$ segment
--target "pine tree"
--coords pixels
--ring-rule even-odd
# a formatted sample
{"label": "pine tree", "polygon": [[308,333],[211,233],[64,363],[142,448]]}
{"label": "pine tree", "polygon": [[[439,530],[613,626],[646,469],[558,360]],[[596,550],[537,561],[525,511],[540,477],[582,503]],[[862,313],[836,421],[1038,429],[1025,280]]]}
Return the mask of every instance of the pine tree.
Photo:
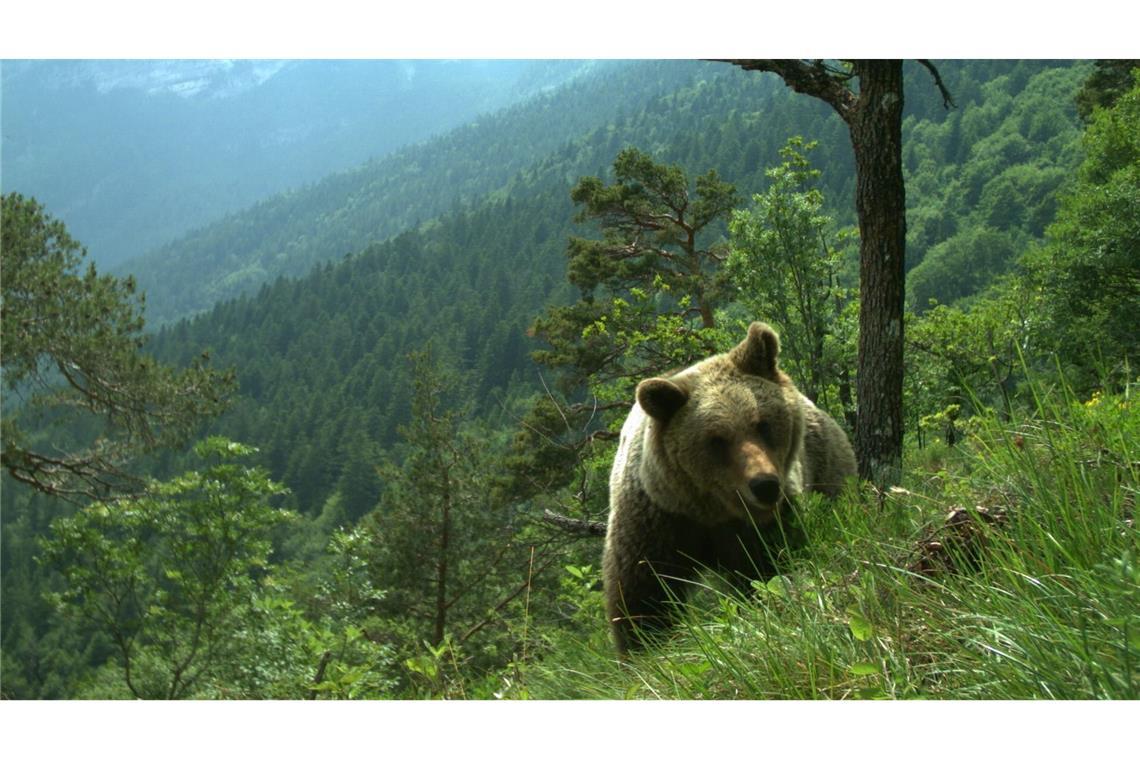
{"label": "pine tree", "polygon": [[[5,392],[25,401],[18,413],[4,414],[2,464],[13,478],[47,493],[71,497],[95,497],[141,485],[125,468],[133,458],[154,448],[182,443],[202,417],[218,413],[233,385],[233,374],[208,371],[204,355],[181,371],[163,365],[141,351],[145,343],[141,299],[132,280],[97,274],[93,264],[80,271],[86,251],[33,199],[13,193],[2,196],[2,233],[3,301],[0,313],[3,334],[2,359]],[[29,431],[57,422],[74,422],[77,416],[90,426],[86,438],[61,451],[58,440],[49,444]]]}
{"label": "pine tree", "polygon": [[[602,238],[571,237],[567,247],[569,281],[579,290],[579,300],[567,306],[552,306],[536,320],[532,332],[550,346],[533,354],[537,363],[560,372],[557,385],[564,397],[556,398],[553,391],[535,400],[513,444],[511,466],[516,494],[556,491],[571,480],[597,484],[603,454],[591,445],[617,438],[610,426],[617,410],[628,409],[637,381],[692,363],[725,347],[725,338],[715,317],[724,295],[715,276],[727,255],[727,246],[717,238],[721,223],[738,201],[735,188],[711,170],[692,182],[680,166],[659,164],[637,148],[626,148],[613,161],[614,182],[608,184],[596,176],[582,177],[570,193],[579,210],[576,222],[597,222]],[[598,489],[579,488],[580,502],[596,501]]]}
{"label": "pine tree", "polygon": [[464,412],[457,399],[457,377],[438,363],[429,349],[411,354],[414,389],[409,423],[398,428],[401,439],[394,456],[379,464],[384,487],[378,508],[365,519],[362,526],[372,541],[368,558],[378,586],[388,591],[384,607],[392,612],[401,636],[437,647],[449,636],[457,642],[487,615],[503,586],[505,575],[516,573],[525,578],[513,539],[514,529],[507,508],[496,500],[491,486],[493,450],[484,431],[464,428]]}

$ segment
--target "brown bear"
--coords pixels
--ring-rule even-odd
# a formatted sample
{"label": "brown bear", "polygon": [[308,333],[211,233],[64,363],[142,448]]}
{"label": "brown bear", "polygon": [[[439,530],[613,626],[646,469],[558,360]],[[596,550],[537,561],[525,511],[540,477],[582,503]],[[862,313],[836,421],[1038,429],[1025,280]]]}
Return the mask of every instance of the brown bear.
{"label": "brown bear", "polygon": [[778,367],[779,337],[768,325],[754,321],[745,340],[725,354],[713,356],[671,376],[644,380],[637,386],[636,401],[622,429],[610,480],[610,511],[603,560],[606,607],[620,653],[643,644],[643,637],[668,625],[670,607],[685,596],[686,590],[701,568],[718,569],[739,580],[765,577],[774,573],[765,544],[781,530],[780,515],[786,513],[788,501],[807,489],[833,496],[856,471],[855,455],[843,430],[801,393]]}

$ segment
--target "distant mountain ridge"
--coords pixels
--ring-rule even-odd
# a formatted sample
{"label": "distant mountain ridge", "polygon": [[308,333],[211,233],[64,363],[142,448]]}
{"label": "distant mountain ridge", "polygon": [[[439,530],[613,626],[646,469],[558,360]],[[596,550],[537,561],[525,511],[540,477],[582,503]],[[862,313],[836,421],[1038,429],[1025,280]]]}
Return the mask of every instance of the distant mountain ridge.
{"label": "distant mountain ridge", "polygon": [[197,60],[183,61],[48,60],[0,62],[3,189],[36,197],[87,247],[92,258],[104,268],[141,255],[193,229],[277,193],[382,156],[567,81],[591,65],[581,61],[251,61]]}
{"label": "distant mountain ridge", "polygon": [[149,95],[175,94],[185,98],[194,97],[222,98],[232,97],[264,83],[284,69],[299,62],[286,60],[209,59],[205,60],[82,60],[50,62],[30,61],[5,61],[8,79],[35,77],[37,86],[56,91],[69,88],[91,86],[101,95],[116,90],[137,90]]}
{"label": "distant mountain ridge", "polygon": [[598,62],[591,73],[423,143],[406,147],[390,156],[269,198],[122,265],[118,271],[135,275],[148,296],[148,322],[153,325],[166,324],[253,289],[280,276],[304,276],[314,264],[351,254],[454,209],[458,204],[478,201],[488,194],[501,191],[516,173],[592,130],[602,128],[696,78],[722,73],[723,65],[684,61]]}

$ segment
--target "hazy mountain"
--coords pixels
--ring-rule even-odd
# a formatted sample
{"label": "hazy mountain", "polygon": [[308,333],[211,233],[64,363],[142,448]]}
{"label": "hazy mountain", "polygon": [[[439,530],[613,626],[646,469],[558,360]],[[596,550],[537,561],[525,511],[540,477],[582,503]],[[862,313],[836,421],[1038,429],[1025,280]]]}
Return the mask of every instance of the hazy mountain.
{"label": "hazy mountain", "polygon": [[305,275],[315,263],[342,257],[450,211],[458,204],[480,201],[486,194],[502,190],[515,173],[552,153],[568,148],[570,141],[643,109],[645,102],[727,68],[720,64],[687,61],[599,62],[592,71],[562,86],[467,123],[430,140],[400,149],[388,156],[277,195],[200,228],[124,264],[118,270],[135,275],[148,296],[147,323],[154,326],[206,309],[215,302],[248,292],[277,277]]}
{"label": "hazy mountain", "polygon": [[589,65],[573,61],[216,61],[63,61],[4,61],[0,67],[3,191],[35,196],[85,244],[94,260],[107,266],[141,254],[187,231],[272,194],[386,154],[565,81]]}

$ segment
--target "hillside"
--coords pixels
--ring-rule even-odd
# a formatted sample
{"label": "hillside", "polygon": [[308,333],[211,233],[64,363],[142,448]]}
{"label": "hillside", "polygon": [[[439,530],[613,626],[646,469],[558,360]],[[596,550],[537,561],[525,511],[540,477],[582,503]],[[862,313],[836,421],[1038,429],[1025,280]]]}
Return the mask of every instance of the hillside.
{"label": "hillside", "polygon": [[[545,171],[553,162],[566,163],[564,180],[572,182],[578,174],[600,172],[610,159],[603,155],[588,162],[574,154],[574,144],[583,133],[603,131],[613,154],[627,141],[691,168],[704,161],[735,181],[751,177],[763,182],[762,171],[783,141],[771,136],[792,134],[800,124],[816,123],[810,135],[822,143],[815,161],[830,170],[823,175],[829,199],[852,219],[846,199],[852,195],[850,152],[840,122],[816,101],[792,97],[774,77],[748,74],[716,64],[677,61],[603,64],[598,71],[557,90],[381,160],[267,200],[125,264],[120,271],[135,275],[148,296],[148,320],[153,327],[193,314],[280,276],[302,276],[316,263],[336,259],[496,192],[503,194],[520,171]],[[916,68],[908,77],[908,129],[917,128],[908,153],[908,165],[922,191],[911,194],[911,206],[919,197],[934,210],[913,208],[909,259],[916,264],[929,246],[948,231],[945,219],[965,212],[964,204],[975,204],[991,169],[976,169],[964,192],[947,176],[925,176],[933,165],[927,156],[946,156],[952,165],[938,167],[941,172],[955,171],[967,156],[962,146],[996,127],[992,119],[1008,120],[1009,94],[1019,92],[1039,64],[973,61],[959,83],[958,64],[949,62],[944,77],[957,94],[959,108],[946,112],[924,72]],[[1056,187],[1058,156],[1037,157],[1041,151],[1059,149],[1034,142],[1018,150],[996,146],[991,168],[999,172],[1009,165],[1045,163],[1049,179],[1035,180],[1030,192],[1044,198]],[[705,133],[691,131],[692,111],[712,108],[728,122]],[[989,87],[1007,89],[984,112],[973,112],[962,132],[962,115],[984,97],[980,83],[999,79]],[[1052,128],[1069,127],[1052,144],[1071,144],[1073,117],[1064,117],[1065,101],[1054,101],[1063,112]],[[684,93],[702,87],[676,103],[669,93]],[[643,134],[652,121],[652,140],[629,137]]]}
{"label": "hillside", "polygon": [[609,123],[625,109],[630,110],[698,75],[702,66],[689,63],[598,63],[594,74],[521,104],[482,118],[445,135],[405,149],[390,156],[263,201],[123,265],[122,271],[136,276],[148,297],[148,320],[155,326],[208,308],[212,304],[252,290],[278,276],[301,276],[316,263],[336,259],[388,238],[467,202],[474,202],[499,189],[521,169],[555,151],[583,133]]}

